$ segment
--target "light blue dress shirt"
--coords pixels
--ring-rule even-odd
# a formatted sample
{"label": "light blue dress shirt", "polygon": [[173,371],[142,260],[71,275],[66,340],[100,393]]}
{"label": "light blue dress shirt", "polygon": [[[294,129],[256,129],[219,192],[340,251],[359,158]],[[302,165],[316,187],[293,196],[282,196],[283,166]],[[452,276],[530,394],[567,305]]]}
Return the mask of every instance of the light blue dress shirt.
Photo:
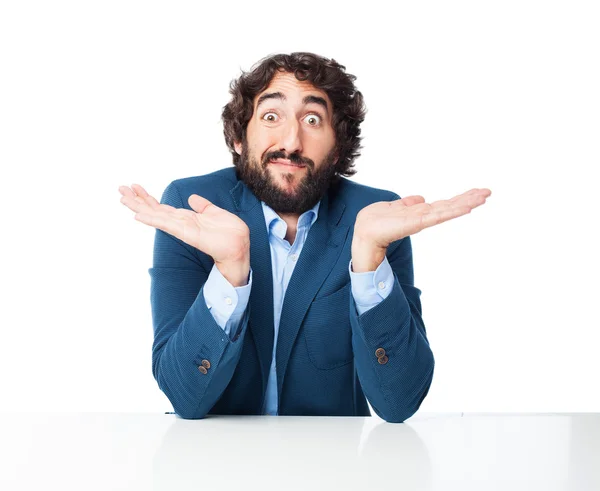
{"label": "light blue dress shirt", "polygon": [[[317,220],[320,202],[299,217],[296,236],[292,245],[285,239],[287,224],[274,210],[261,201],[265,218],[271,251],[273,279],[274,339],[272,362],[269,375],[263,414],[278,415],[278,402],[276,368],[276,351],[279,325],[283,301],[287,287],[311,226]],[[232,340],[235,338],[247,306],[252,285],[252,270],[250,270],[248,285],[234,288],[214,265],[204,287],[204,296],[207,306],[216,322]],[[392,290],[394,279],[393,272],[386,256],[375,271],[360,273],[352,272],[352,261],[349,262],[349,273],[351,280],[351,289],[359,316],[385,299]]]}

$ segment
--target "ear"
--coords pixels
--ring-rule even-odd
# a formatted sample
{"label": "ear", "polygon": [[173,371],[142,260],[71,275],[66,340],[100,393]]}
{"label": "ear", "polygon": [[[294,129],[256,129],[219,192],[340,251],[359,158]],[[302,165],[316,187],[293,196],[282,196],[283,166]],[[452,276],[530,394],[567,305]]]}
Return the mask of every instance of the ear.
{"label": "ear", "polygon": [[242,151],[242,147],[241,142],[234,142],[234,147],[237,154],[238,152],[238,155],[241,155]]}

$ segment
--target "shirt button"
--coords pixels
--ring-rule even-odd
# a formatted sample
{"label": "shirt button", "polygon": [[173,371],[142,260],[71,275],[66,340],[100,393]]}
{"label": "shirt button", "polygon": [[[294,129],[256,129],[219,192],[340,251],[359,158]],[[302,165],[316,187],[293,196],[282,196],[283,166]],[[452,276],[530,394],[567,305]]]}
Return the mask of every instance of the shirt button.
{"label": "shirt button", "polygon": [[295,254],[291,254],[290,257],[290,259],[295,262],[296,261],[298,256],[296,255],[298,254],[293,253]]}
{"label": "shirt button", "polygon": [[378,285],[379,289],[384,289],[385,287],[385,283],[382,281],[380,281]]}
{"label": "shirt button", "polygon": [[386,353],[384,349],[382,348],[378,348],[375,352],[376,357],[379,358],[383,357]]}
{"label": "shirt button", "polygon": [[225,299],[225,303],[228,305],[231,305],[232,303],[232,299],[230,297],[226,297]]}
{"label": "shirt button", "polygon": [[379,364],[386,364],[388,362],[388,358],[387,355],[385,355],[379,358],[378,359]]}
{"label": "shirt button", "polygon": [[198,368],[201,373],[203,374],[207,374],[207,369],[202,365],[201,364]]}
{"label": "shirt button", "polygon": [[209,361],[205,359],[203,359],[201,363],[203,367],[204,366],[207,370],[208,369],[212,366],[211,365]]}

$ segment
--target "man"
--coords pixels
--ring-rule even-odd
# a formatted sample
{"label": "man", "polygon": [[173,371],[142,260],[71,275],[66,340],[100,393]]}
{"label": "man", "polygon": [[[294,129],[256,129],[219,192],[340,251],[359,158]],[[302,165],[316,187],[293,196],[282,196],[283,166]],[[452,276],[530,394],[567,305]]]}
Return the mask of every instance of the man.
{"label": "man", "polygon": [[401,199],[396,193],[360,185],[342,177],[354,175],[353,162],[359,154],[360,126],[365,114],[362,96],[341,64],[310,53],[268,56],[231,84],[232,99],[223,109],[225,140],[232,153],[234,166],[207,175],[176,180],[168,185],[159,203],[138,185],[120,187],[122,203],[136,212],[135,219],[156,228],[151,290],[154,335],[153,375],[180,417],[197,419],[212,414],[325,415],[370,415],[367,399],[378,415],[389,422],[402,422],[416,412],[428,391],[433,377],[434,361],[421,315],[420,292],[414,285],[410,235],[430,226],[469,213],[492,193],[486,189],[475,189],[449,200],[427,204],[420,195]]}

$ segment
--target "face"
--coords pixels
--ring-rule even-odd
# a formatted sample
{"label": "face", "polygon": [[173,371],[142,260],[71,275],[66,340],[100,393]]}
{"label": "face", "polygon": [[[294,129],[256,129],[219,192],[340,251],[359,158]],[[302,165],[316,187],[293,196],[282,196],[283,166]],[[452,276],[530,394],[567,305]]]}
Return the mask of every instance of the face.
{"label": "face", "polygon": [[334,168],[337,158],[335,143],[335,133],[332,125],[333,107],[326,93],[314,87],[310,82],[297,80],[293,74],[280,72],[275,75],[267,88],[254,98],[253,114],[247,126],[246,137],[243,141],[235,143],[236,152],[241,156],[238,168],[238,175],[258,198],[279,213],[300,214],[312,208],[325,194],[335,173]]}

